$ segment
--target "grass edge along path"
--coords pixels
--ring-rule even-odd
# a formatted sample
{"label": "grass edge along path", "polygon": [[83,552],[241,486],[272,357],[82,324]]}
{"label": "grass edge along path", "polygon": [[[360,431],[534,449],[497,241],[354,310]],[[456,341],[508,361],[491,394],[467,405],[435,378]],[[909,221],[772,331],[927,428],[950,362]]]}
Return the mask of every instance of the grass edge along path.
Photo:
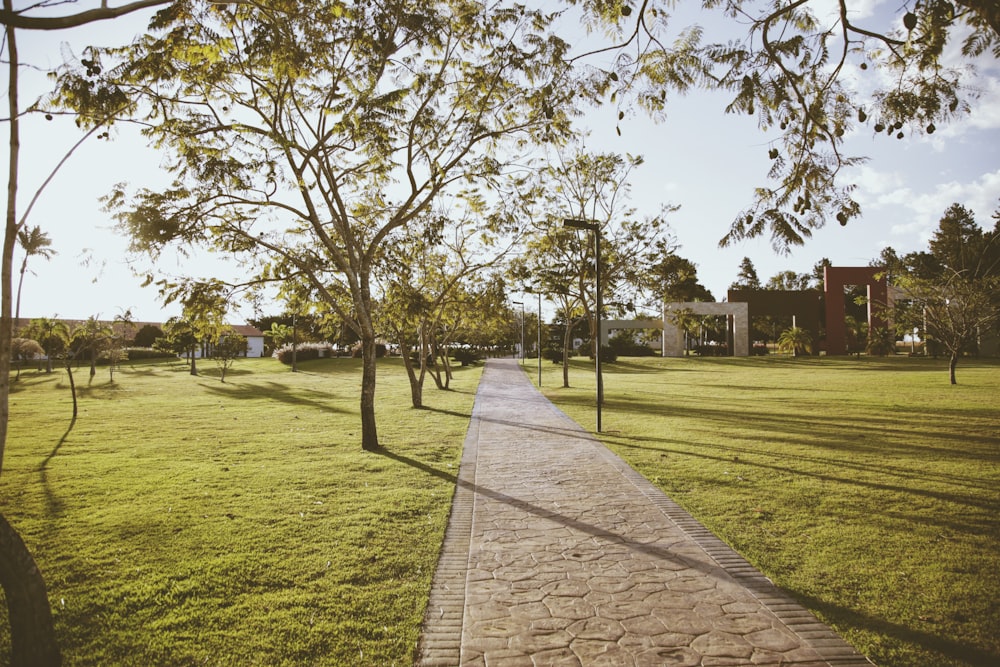
{"label": "grass edge along path", "polygon": [[[136,364],[124,367],[109,384],[106,369],[80,390],[81,416],[69,432],[70,400],[65,374],[23,373],[12,394],[8,461],[0,487],[3,510],[27,542],[45,576],[65,665],[409,665],[413,658],[432,577],[447,524],[457,472],[481,367],[457,368],[451,392],[425,387],[425,410],[411,409],[408,384],[400,360],[379,360],[377,411],[384,452],[365,452],[360,449],[358,402],[361,369],[357,360],[335,359],[301,363],[298,374],[270,359],[240,360],[221,384],[216,369],[205,361],[197,378],[180,362]],[[9,641],[0,627],[0,652],[9,652]]]}
{"label": "grass edge along path", "polygon": [[[825,358],[773,359],[625,359],[604,366],[606,395],[601,439],[617,454],[882,667],[1000,665],[1000,430],[1000,364],[995,360],[962,360],[957,387],[948,385],[946,361],[914,359]],[[569,389],[562,389],[559,367],[544,364],[543,392],[576,421],[593,430],[595,382],[592,363],[575,360]],[[535,367],[525,369],[535,379]]]}

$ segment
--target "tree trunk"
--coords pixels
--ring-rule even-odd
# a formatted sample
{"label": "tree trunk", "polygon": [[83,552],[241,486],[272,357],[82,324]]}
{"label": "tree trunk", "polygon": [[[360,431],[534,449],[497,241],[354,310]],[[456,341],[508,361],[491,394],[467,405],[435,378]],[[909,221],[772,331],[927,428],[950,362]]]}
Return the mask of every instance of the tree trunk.
{"label": "tree trunk", "polygon": [[570,387],[569,380],[569,355],[573,324],[571,321],[567,321],[565,328],[563,342],[563,357],[562,361],[563,387],[568,388]]}
{"label": "tree trunk", "polygon": [[10,664],[14,667],[47,667],[61,665],[61,656],[56,643],[48,597],[43,578],[24,542],[1,514],[0,516],[0,582],[6,598],[9,617],[11,640],[11,651]]}
{"label": "tree trunk", "polygon": [[72,398],[73,406],[72,417],[74,424],[78,416],[78,401],[75,387],[75,383],[70,361],[71,360],[67,359],[66,368],[68,375]]}
{"label": "tree trunk", "polygon": [[374,332],[370,327],[363,327],[361,339],[363,368],[360,402],[360,408],[362,427],[362,449],[368,451],[374,451],[379,449],[375,411],[376,361],[376,344]]}
{"label": "tree trunk", "polygon": [[194,376],[198,375],[196,364],[196,349],[193,345],[189,350],[190,366],[190,374]]}
{"label": "tree trunk", "polygon": [[422,378],[418,379],[411,356],[411,349],[406,342],[404,333],[400,332],[398,335],[398,342],[410,385],[412,407],[416,409],[422,409]]}
{"label": "tree trunk", "polygon": [[952,353],[950,357],[949,368],[950,380],[950,384],[954,385],[957,384],[956,375],[956,368],[958,363],[959,357],[957,353]]}

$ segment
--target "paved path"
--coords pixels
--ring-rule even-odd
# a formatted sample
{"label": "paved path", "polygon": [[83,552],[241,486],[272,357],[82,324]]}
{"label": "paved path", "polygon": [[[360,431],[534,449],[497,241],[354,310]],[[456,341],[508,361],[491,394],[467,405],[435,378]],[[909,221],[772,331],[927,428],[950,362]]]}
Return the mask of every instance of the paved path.
{"label": "paved path", "polygon": [[476,398],[445,543],[435,577],[421,639],[418,665],[507,667],[613,665],[618,666],[779,665],[856,667],[871,664],[836,634],[793,600],[544,398],[512,359],[488,361]]}

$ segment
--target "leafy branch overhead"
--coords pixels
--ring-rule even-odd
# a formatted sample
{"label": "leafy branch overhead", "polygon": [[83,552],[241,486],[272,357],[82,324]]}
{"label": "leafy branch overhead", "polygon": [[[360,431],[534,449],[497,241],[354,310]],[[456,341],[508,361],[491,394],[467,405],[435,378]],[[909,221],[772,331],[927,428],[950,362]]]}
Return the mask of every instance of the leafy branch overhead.
{"label": "leafy branch overhead", "polygon": [[87,49],[79,66],[66,68],[58,75],[59,92],[53,102],[79,113],[83,125],[105,121],[112,113],[141,124],[151,144],[165,152],[176,183],[163,191],[117,189],[105,202],[138,248],[155,254],[167,246],[206,245],[243,258],[263,280],[295,278],[348,323],[371,354],[362,396],[365,446],[374,446],[374,325],[377,272],[395,238],[424,220],[445,192],[479,206],[483,190],[500,197],[507,172],[537,145],[568,133],[573,106],[568,101],[577,88],[566,81],[565,43],[548,31],[551,16],[502,3],[392,1],[380,4],[278,0],[261,5],[213,6],[198,2],[174,2],[154,15],[148,33],[122,49]]}
{"label": "leafy branch overhead", "polygon": [[[607,2],[600,0],[568,0],[572,4],[581,6],[591,23],[612,28],[620,35],[612,68],[597,75],[608,97],[622,106],[633,99],[654,116],[664,116],[671,92],[683,92],[698,87],[728,91],[731,96],[726,112],[752,115],[763,132],[776,134],[767,150],[771,163],[767,184],[756,189],[753,203],[738,215],[720,245],[768,234],[776,250],[783,251],[801,243],[832,218],[845,225],[862,212],[852,196],[854,185],[844,182],[843,169],[864,159],[843,153],[845,135],[864,125],[876,134],[901,139],[908,133],[933,133],[939,124],[967,111],[973,92],[963,84],[964,67],[948,65],[945,47],[959,39],[966,64],[980,57],[1000,58],[1000,8],[989,0],[970,0],[955,3],[937,0],[902,5],[894,15],[863,18],[848,0],[838,0],[832,14],[823,14],[831,5],[815,0],[755,2],[751,0],[702,0],[701,7],[708,20],[714,11],[733,32],[730,41],[713,41],[698,24],[675,31],[671,15],[676,3],[666,0]],[[577,56],[585,62],[609,49]]]}

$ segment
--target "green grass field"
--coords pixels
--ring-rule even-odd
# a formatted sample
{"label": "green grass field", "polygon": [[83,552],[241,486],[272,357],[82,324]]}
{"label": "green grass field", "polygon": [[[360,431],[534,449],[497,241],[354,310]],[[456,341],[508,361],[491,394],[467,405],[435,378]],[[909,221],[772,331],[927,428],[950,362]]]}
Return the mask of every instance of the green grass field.
{"label": "green grass field", "polygon": [[[888,666],[1000,665],[1000,363],[964,359],[958,367],[958,386],[949,386],[946,360],[776,357],[748,359],[627,359],[605,366],[604,442],[878,664]],[[543,390],[565,411],[589,430],[595,427],[593,364],[575,361],[569,389],[562,389],[559,367],[544,363]],[[534,380],[537,370],[530,360],[525,368]]]}
{"label": "green grass field", "polygon": [[[380,361],[378,408],[382,454],[360,451],[357,408],[359,365],[350,359],[308,362],[297,375],[272,360],[239,361],[223,385],[210,361],[195,378],[179,362],[127,366],[110,386],[105,368],[89,386],[83,368],[79,419],[68,433],[71,408],[65,373],[24,372],[11,397],[11,432],[0,490],[0,506],[31,548],[46,577],[65,665],[410,665],[446,519],[480,369],[458,369],[452,392],[425,388],[426,411],[409,409],[409,389],[399,360]],[[604,441],[881,666],[1000,665],[1000,364],[963,360],[955,387],[948,385],[944,361],[773,357],[760,359],[642,359],[607,365]],[[594,427],[593,366],[574,361],[571,389],[561,389],[559,367],[545,362],[543,388],[563,409],[590,430]]]}
{"label": "green grass field", "polygon": [[[480,369],[458,369],[451,392],[425,388],[426,410],[409,409],[409,389],[399,360],[381,360],[377,404],[383,454],[360,450],[358,406],[359,361],[331,360],[303,363],[298,374],[269,359],[239,361],[222,384],[211,361],[202,362],[203,377],[192,377],[181,362],[127,366],[110,386],[105,368],[88,387],[86,367],[77,373],[81,415],[70,432],[71,403],[66,374],[23,373],[11,396],[10,436],[0,490],[0,507],[28,544],[45,576],[65,665],[410,665],[448,513]],[[9,637],[2,637],[0,651],[9,655]]]}

